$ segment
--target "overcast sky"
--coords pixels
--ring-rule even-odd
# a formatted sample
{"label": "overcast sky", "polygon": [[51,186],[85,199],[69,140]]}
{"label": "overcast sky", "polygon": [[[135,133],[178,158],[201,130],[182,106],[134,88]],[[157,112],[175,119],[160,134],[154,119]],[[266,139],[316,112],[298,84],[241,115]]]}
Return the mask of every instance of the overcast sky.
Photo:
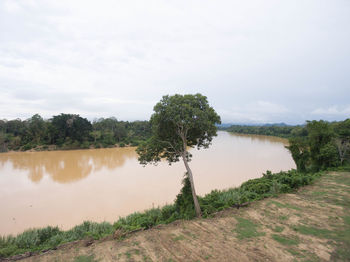
{"label": "overcast sky", "polygon": [[144,120],[149,118],[155,104],[164,94],[202,93],[208,97],[209,102],[222,117],[223,122],[248,123],[283,122],[294,124],[313,119],[340,120],[350,117],[350,0],[325,0],[273,1],[197,0],[138,1],[98,0],[0,0],[0,119],[27,118],[37,113],[47,118],[60,113],[75,113],[90,119],[113,116],[121,120]]}

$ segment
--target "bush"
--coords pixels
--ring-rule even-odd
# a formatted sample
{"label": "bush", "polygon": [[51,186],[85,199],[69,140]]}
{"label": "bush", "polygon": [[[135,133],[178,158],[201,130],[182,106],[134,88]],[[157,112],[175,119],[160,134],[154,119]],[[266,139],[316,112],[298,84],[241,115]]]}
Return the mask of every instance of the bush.
{"label": "bush", "polygon": [[90,143],[88,141],[84,141],[81,145],[80,147],[83,149],[88,149],[90,147]]}
{"label": "bush", "polygon": [[135,147],[139,145],[141,143],[138,141],[133,141],[129,144],[134,147]]}
{"label": "bush", "polygon": [[253,179],[249,180],[241,185],[241,188],[245,191],[249,191],[257,194],[263,196],[271,191],[270,190],[270,189],[272,185],[272,181],[263,177],[264,178]]}
{"label": "bush", "polygon": [[65,237],[70,241],[74,241],[80,239],[82,239],[88,236],[95,238],[93,239],[98,239],[105,236],[113,233],[114,229],[114,228],[110,223],[106,222],[98,223],[88,221],[84,221],[81,225],[76,226],[70,230],[65,232]]}
{"label": "bush", "polygon": [[22,151],[26,151],[32,149],[33,147],[34,146],[30,143],[25,144],[22,148],[21,147]]}
{"label": "bush", "polygon": [[175,206],[176,210],[182,219],[190,219],[194,217],[195,217],[195,212],[193,199],[190,181],[186,173],[185,176],[183,180],[182,181],[183,186],[179,193],[176,197],[175,202]]}

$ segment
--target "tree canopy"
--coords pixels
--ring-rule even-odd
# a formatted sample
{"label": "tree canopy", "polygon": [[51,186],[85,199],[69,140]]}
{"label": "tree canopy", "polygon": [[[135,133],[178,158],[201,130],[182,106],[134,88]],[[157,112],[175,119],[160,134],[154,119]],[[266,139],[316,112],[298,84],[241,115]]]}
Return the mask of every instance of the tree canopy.
{"label": "tree canopy", "polygon": [[8,120],[0,120],[0,152],[5,152],[9,150],[28,150],[33,148],[36,150],[44,150],[48,148],[73,149],[95,147],[93,148],[106,147],[112,147],[118,144],[121,146],[126,145],[137,146],[141,140],[143,141],[150,137],[150,125],[148,121],[136,121],[132,122],[124,121],[118,121],[115,117],[97,119],[92,122],[76,114],[64,114],[62,113],[45,120],[37,113],[30,118],[23,121],[20,119]]}
{"label": "tree canopy", "polygon": [[[176,95],[172,96],[163,96],[162,100],[154,106],[154,113],[151,117],[150,122],[152,130],[152,136],[147,142],[140,145],[137,150],[139,154],[139,160],[141,164],[154,163],[158,162],[164,157],[170,164],[179,160],[185,150],[187,153],[187,147],[207,148],[210,144],[217,131],[216,124],[220,123],[220,118],[212,107],[210,107],[206,97],[200,94],[192,95]],[[191,158],[191,154],[187,154],[187,161]]]}
{"label": "tree canopy", "polygon": [[200,94],[190,95],[192,94],[182,95],[177,94],[172,96],[166,95],[154,106],[154,113],[151,117],[150,122],[152,130],[152,134],[150,139],[140,145],[137,149],[139,156],[139,162],[144,165],[150,163],[155,164],[163,159],[167,160],[169,164],[176,162],[181,158],[184,162],[187,172],[188,177],[191,183],[192,193],[197,216],[200,216],[200,210],[194,187],[192,172],[187,162],[191,159],[192,155],[187,151],[188,147],[207,148],[211,143],[213,136],[216,136],[217,129],[216,124],[220,123],[220,117],[213,108],[209,106],[208,102],[206,97]]}

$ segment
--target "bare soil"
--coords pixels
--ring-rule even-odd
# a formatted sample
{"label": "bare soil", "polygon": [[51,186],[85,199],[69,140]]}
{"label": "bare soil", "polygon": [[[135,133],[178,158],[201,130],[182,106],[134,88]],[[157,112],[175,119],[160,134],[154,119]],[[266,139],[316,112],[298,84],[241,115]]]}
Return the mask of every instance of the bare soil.
{"label": "bare soil", "polygon": [[250,204],[247,208],[236,209],[232,208],[216,214],[211,218],[186,221],[177,221],[168,225],[162,225],[146,231],[137,232],[123,237],[117,232],[114,237],[98,241],[81,241],[64,245],[55,250],[23,259],[25,261],[143,261],[290,261],[350,261],[350,173],[331,173],[324,176],[313,185],[305,187],[293,194],[285,194],[275,198],[270,198]]}

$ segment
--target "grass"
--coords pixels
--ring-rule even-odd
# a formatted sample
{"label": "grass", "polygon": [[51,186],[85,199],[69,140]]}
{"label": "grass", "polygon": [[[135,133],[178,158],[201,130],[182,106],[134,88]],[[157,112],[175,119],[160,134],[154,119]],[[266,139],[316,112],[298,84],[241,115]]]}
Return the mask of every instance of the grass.
{"label": "grass", "polygon": [[284,221],[288,220],[289,216],[285,215],[280,215],[278,218],[279,220]]}
{"label": "grass", "polygon": [[77,257],[76,257],[73,262],[98,262],[98,260],[95,260],[93,255],[89,256],[82,255]]}
{"label": "grass", "polygon": [[298,257],[301,258],[306,257],[298,251],[292,248],[288,248],[288,249],[285,250],[294,256],[294,257]]}
{"label": "grass", "polygon": [[132,255],[128,250],[125,254],[125,255],[127,258],[131,258]]}
{"label": "grass", "polygon": [[287,238],[287,237],[275,234],[273,234],[271,235],[273,239],[283,245],[289,245],[287,246],[293,245],[297,245],[299,244],[299,240],[295,239]]}
{"label": "grass", "polygon": [[332,238],[334,234],[333,231],[328,230],[309,226],[302,225],[298,225],[293,227],[293,229],[297,232],[305,235],[309,235],[317,237],[326,238]]}
{"label": "grass", "polygon": [[239,217],[235,218],[238,222],[234,230],[231,230],[237,234],[237,238],[240,239],[244,239],[262,236],[266,234],[263,232],[259,232],[257,231],[258,225],[247,219]]}
{"label": "grass", "polygon": [[348,186],[350,186],[350,177],[338,176],[339,177],[335,177],[334,180],[336,183]]}
{"label": "grass", "polygon": [[4,237],[0,237],[0,258],[12,255],[23,253],[29,251],[33,252],[56,247],[60,244],[77,240],[89,237],[95,239],[99,239],[105,236],[111,235],[114,231],[114,227],[109,223],[105,222],[99,223],[90,222],[86,221],[80,225],[76,226],[70,230],[66,231],[62,231],[57,227],[48,227],[40,229],[29,229],[15,237],[11,236]]}
{"label": "grass", "polygon": [[186,238],[182,235],[178,235],[180,236],[177,236],[171,239],[174,241],[180,241],[185,239]]}
{"label": "grass", "polygon": [[266,205],[268,206],[272,204],[273,204],[278,207],[281,208],[286,208],[293,209],[299,211],[303,210],[302,209],[294,205],[292,205],[288,203],[284,204],[277,201],[268,201],[270,202]]}
{"label": "grass", "polygon": [[313,191],[311,195],[314,197],[324,196],[328,193],[325,191],[314,191],[314,193]]}
{"label": "grass", "polygon": [[284,230],[284,227],[282,226],[277,226],[273,228],[273,231],[280,233]]}

